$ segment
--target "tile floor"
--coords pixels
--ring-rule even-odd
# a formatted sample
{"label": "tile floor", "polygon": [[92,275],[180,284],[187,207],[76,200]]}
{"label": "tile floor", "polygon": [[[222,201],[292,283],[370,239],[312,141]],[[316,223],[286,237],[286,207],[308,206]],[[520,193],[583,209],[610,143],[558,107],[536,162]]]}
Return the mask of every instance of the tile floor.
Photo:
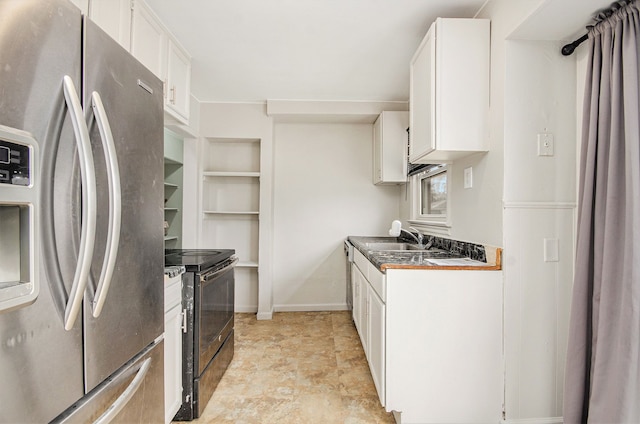
{"label": "tile floor", "polygon": [[395,423],[392,414],[386,413],[380,405],[361,344],[349,313],[345,311],[332,312],[301,312],[275,313],[272,320],[258,321],[254,314],[235,314],[235,352],[233,360],[201,417],[192,423],[221,424],[225,423],[260,424],[278,423],[315,424],[347,423],[352,424]]}

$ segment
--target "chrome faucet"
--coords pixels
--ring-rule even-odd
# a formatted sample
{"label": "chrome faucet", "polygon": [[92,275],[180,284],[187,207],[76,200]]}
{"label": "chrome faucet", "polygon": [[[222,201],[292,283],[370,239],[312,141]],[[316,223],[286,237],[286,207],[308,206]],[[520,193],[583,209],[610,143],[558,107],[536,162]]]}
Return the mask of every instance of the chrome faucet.
{"label": "chrome faucet", "polygon": [[427,250],[432,246],[433,242],[433,238],[425,245],[423,245],[423,242],[426,237],[426,235],[422,234],[419,230],[413,227],[409,227],[409,229],[415,231],[417,234],[417,236],[410,232],[402,229],[402,231],[404,231],[415,239],[418,244],[418,247]]}
{"label": "chrome faucet", "polygon": [[416,231],[417,235],[417,236],[411,232],[401,228],[401,230],[410,236],[415,240],[418,245],[419,248],[423,248],[423,244],[422,243],[424,235],[421,233],[416,229],[412,227],[409,227],[410,230]]}
{"label": "chrome faucet", "polygon": [[397,220],[392,222],[392,226],[390,230],[389,229],[389,234],[395,237],[399,236],[401,232],[404,232],[410,236],[415,240],[418,245],[418,248],[428,250],[433,244],[435,238],[431,238],[427,244],[423,246],[423,240],[427,237],[414,227],[409,227],[409,229],[415,231],[417,234],[417,236],[411,232],[406,230],[401,227],[401,222]]}

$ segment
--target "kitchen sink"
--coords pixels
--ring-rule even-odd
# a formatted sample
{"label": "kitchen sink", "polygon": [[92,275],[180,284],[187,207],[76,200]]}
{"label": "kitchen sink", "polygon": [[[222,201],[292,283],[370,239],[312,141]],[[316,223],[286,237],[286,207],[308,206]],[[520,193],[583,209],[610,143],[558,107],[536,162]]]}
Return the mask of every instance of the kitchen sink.
{"label": "kitchen sink", "polygon": [[399,242],[372,242],[370,243],[365,243],[366,248],[369,250],[423,250],[414,244]]}
{"label": "kitchen sink", "polygon": [[401,242],[370,242],[368,243],[364,243],[366,248],[369,250],[380,251],[410,251],[433,252],[446,252],[442,250],[434,248],[425,249],[424,247],[420,247],[416,244]]}
{"label": "kitchen sink", "polygon": [[420,247],[416,244],[403,242],[366,242],[368,243],[363,243],[366,249],[384,254],[386,252],[392,253],[396,252],[411,252],[420,253],[425,258],[444,258],[459,257],[460,255],[442,249],[434,248],[425,249],[424,247]]}

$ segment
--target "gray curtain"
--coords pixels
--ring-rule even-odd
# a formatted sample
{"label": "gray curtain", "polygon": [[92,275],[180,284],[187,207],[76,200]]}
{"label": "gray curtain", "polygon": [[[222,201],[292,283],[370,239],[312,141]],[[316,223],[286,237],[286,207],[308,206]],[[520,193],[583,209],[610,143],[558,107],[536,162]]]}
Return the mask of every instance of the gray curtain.
{"label": "gray curtain", "polygon": [[626,0],[610,17],[603,17],[589,32],[589,60],[585,96],[579,198],[577,248],[564,393],[564,422],[568,424],[581,423],[640,423],[640,134],[639,53],[640,25],[638,4]]}

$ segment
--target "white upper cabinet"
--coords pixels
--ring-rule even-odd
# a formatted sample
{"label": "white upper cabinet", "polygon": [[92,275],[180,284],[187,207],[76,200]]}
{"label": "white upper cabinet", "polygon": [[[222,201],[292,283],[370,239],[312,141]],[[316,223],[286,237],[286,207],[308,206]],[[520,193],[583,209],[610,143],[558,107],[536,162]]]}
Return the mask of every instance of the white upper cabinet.
{"label": "white upper cabinet", "polygon": [[91,0],[89,7],[89,17],[100,27],[128,51],[131,49],[131,29],[132,11],[131,0]]}
{"label": "white upper cabinet", "polygon": [[401,184],[406,182],[407,178],[407,142],[408,112],[398,111],[383,111],[374,123],[373,138],[373,157],[374,155],[373,180],[374,184]]}
{"label": "white upper cabinet", "polygon": [[190,58],[184,50],[179,45],[176,41],[170,38],[168,41],[166,99],[165,106],[165,110],[175,118],[186,123],[189,119],[190,87],[191,63]]}
{"label": "white upper cabinet", "polygon": [[490,21],[483,19],[450,19],[438,18],[431,26],[411,61],[410,74],[410,145],[409,158],[411,163],[432,163],[440,161],[451,161],[463,156],[488,150],[489,71],[490,61]]}
{"label": "white upper cabinet", "polygon": [[131,53],[144,65],[163,81],[166,83],[167,40],[166,32],[159,20],[155,15],[143,1],[135,1],[134,5],[132,23],[131,46]]}
{"label": "white upper cabinet", "polygon": [[144,1],[135,0],[133,11],[131,42],[131,53],[163,81],[164,87],[165,116],[184,124],[188,124],[189,116],[191,69],[191,60],[189,55],[179,44]]}
{"label": "white upper cabinet", "polygon": [[71,0],[71,2],[79,8],[83,14],[87,14],[88,9],[89,5],[88,7],[89,0]]}

